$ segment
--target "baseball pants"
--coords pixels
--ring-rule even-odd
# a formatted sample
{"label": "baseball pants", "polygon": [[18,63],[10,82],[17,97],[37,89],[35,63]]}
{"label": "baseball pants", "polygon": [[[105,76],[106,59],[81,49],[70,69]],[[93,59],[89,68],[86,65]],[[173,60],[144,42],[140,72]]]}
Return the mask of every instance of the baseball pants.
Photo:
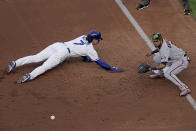
{"label": "baseball pants", "polygon": [[33,70],[30,74],[31,78],[31,80],[49,70],[55,67],[62,62],[69,56],[69,52],[67,48],[64,44],[60,42],[57,42],[47,47],[43,50],[37,54],[36,55],[32,55],[21,58],[15,61],[16,63],[16,67],[22,66],[26,64],[34,63],[38,63],[44,61],[45,61],[42,65]]}
{"label": "baseball pants", "polygon": [[[180,90],[185,90],[183,89],[189,88],[180,80],[179,79],[176,75],[188,67],[188,62],[189,64],[188,59],[186,55],[185,57],[183,57],[179,60],[168,64],[168,66],[166,66],[163,70],[164,77],[168,79],[180,88]],[[157,66],[161,63],[160,59],[160,55],[155,55],[153,59],[155,66]]]}

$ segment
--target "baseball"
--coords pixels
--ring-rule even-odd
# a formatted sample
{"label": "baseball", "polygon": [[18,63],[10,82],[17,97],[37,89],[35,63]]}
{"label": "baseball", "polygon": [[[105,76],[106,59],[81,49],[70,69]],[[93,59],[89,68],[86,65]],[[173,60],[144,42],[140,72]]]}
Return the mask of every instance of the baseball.
{"label": "baseball", "polygon": [[54,120],[55,118],[54,114],[53,116],[52,114],[50,117],[51,120]]}

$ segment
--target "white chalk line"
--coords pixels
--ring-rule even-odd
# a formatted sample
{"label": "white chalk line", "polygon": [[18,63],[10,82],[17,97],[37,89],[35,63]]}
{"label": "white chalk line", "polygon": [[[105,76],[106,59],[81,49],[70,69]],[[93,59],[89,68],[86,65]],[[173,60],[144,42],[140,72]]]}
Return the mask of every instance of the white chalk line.
{"label": "white chalk line", "polygon": [[[154,50],[155,48],[151,41],[140,26],[139,25],[135,19],[124,5],[121,0],[115,0],[115,1],[119,7],[120,7],[122,11],[128,19],[130,22],[134,27],[139,34],[144,40],[151,50]],[[190,104],[191,104],[195,111],[196,111],[196,103],[192,96],[189,94],[188,95],[187,93],[186,98]]]}

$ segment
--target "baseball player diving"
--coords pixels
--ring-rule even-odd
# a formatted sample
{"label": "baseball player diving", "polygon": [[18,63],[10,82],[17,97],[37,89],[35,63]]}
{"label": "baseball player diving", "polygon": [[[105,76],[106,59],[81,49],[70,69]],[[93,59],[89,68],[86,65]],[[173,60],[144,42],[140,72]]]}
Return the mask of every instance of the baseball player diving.
{"label": "baseball player diving", "polygon": [[152,55],[153,54],[155,54],[153,58],[154,64],[156,66],[150,67],[150,70],[154,73],[149,77],[151,78],[164,77],[168,79],[172,82],[177,86],[178,86],[181,91],[180,96],[184,96],[187,94],[191,93],[191,91],[188,86],[183,83],[176,75],[182,71],[183,70],[187,68],[190,61],[185,51],[184,51],[180,48],[179,48],[170,41],[163,39],[161,34],[159,33],[154,33],[152,37],[152,39],[153,43],[156,48],[155,50],[151,52],[146,55],[148,57]]}
{"label": "baseball player diving", "polygon": [[33,70],[32,72],[25,75],[19,79],[18,78],[17,83],[23,83],[34,79],[38,76],[55,67],[59,64],[61,63],[68,58],[73,57],[83,57],[84,62],[95,62],[101,67],[107,70],[113,71],[116,72],[123,72],[124,70],[120,68],[111,66],[99,58],[99,57],[93,46],[99,44],[102,39],[101,34],[100,32],[94,30],[90,32],[89,32],[87,36],[83,35],[73,40],[66,42],[57,42],[50,45],[36,55],[32,55],[21,58],[11,62],[8,66],[7,69],[7,73],[11,73],[16,67],[24,66],[23,65],[31,63],[36,63],[40,62],[45,61],[42,65]]}

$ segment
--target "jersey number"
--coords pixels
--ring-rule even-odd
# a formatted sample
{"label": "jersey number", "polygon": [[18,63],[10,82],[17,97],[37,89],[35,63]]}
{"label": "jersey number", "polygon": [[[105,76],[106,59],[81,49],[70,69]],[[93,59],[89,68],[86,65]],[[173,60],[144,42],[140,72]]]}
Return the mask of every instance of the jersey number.
{"label": "jersey number", "polygon": [[80,43],[74,43],[72,44],[79,45],[84,45],[85,43],[81,40],[80,39]]}

